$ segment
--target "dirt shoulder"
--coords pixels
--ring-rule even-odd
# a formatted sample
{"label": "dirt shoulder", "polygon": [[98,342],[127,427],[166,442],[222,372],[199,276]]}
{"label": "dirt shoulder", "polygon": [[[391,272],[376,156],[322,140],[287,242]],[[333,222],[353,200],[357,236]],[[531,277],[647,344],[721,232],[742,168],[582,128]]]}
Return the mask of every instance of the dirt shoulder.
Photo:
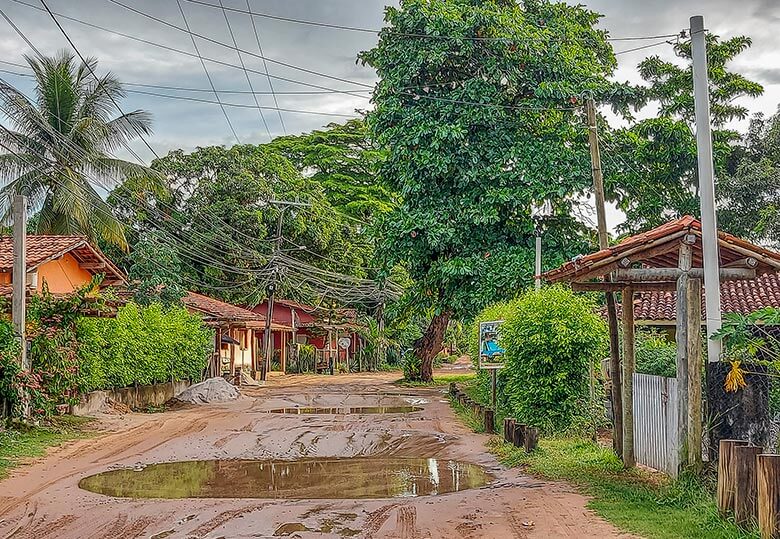
{"label": "dirt shoulder", "polygon": [[[585,507],[587,500],[568,485],[532,479],[515,469],[504,469],[485,449],[486,436],[469,432],[451,411],[442,389],[400,388],[392,384],[398,374],[385,373],[342,376],[294,376],[273,378],[266,387],[244,389],[245,398],[229,404],[186,408],[152,415],[130,414],[100,418],[105,435],[70,443],[17,470],[0,484],[0,536],[22,538],[126,538],[135,537],[210,538],[271,537],[276,532],[294,537],[490,538],[517,537],[620,537],[620,533]],[[137,500],[105,497],[78,488],[80,478],[118,467],[184,460],[217,459],[292,459],[300,457],[346,457],[371,455],[454,459],[484,466],[496,479],[486,487],[439,496],[372,500],[298,500],[220,499]],[[400,415],[305,416],[266,413],[269,409],[293,406],[388,406],[411,401],[424,403],[422,412]]]}

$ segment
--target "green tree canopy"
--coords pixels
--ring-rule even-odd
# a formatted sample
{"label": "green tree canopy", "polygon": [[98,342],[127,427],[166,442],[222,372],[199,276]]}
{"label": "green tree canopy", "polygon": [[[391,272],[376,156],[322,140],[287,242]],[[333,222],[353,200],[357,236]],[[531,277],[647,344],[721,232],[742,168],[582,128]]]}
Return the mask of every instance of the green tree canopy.
{"label": "green tree canopy", "polygon": [[404,263],[415,283],[414,293],[418,304],[436,310],[426,334],[417,342],[415,353],[423,361],[422,377],[427,380],[449,318],[473,315],[484,305],[517,291],[532,280],[534,226],[530,208],[543,201],[551,201],[557,215],[547,236],[557,243],[547,264],[556,264],[582,246],[581,228],[572,217],[591,182],[584,124],[577,105],[584,92],[600,97],[621,93],[622,88],[606,80],[615,68],[615,59],[604,32],[595,28],[600,16],[588,9],[543,1],[513,2],[501,0],[403,0],[398,8],[386,8],[386,26],[376,47],[360,57],[377,70],[380,79],[373,97],[376,109],[367,117],[373,138],[389,152],[380,170],[383,179],[403,200],[384,222],[382,254],[387,266]]}
{"label": "green tree canopy", "polygon": [[149,190],[159,193],[164,189],[161,176],[142,166],[112,157],[112,152],[125,146],[140,134],[150,134],[151,118],[147,112],[138,110],[112,117],[117,111],[116,103],[125,95],[120,83],[110,72],[96,80],[92,73],[98,68],[95,60],[88,59],[87,64],[77,63],[70,52],[62,52],[57,57],[26,58],[35,78],[34,96],[32,100],[7,83],[0,81],[0,108],[12,126],[0,132],[0,177],[5,184],[1,191],[0,207],[7,222],[9,218],[11,198],[17,194],[27,195],[32,210],[37,211],[37,233],[85,235],[93,241],[102,240],[122,247],[126,246],[125,231],[97,190],[123,182],[132,193]]}

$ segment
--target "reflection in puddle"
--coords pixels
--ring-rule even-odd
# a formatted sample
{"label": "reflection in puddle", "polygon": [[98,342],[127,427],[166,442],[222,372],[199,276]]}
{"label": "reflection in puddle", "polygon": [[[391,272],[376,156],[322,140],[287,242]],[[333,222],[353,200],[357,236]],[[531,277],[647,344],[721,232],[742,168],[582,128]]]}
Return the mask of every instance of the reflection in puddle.
{"label": "reflection in puddle", "polygon": [[302,407],[282,408],[269,410],[270,413],[289,414],[294,414],[298,415],[305,414],[327,414],[332,415],[355,414],[384,414],[407,413],[416,412],[424,409],[416,406],[366,406],[364,407]]}
{"label": "reflection in puddle", "polygon": [[227,460],[173,462],[149,465],[139,471],[130,468],[109,471],[82,479],[78,487],[93,492],[117,497],[140,498],[271,498],[294,499],[348,499],[410,497],[442,494],[480,487],[492,479],[480,466],[449,460],[392,457],[388,458],[338,458],[328,459],[312,458],[293,461]]}

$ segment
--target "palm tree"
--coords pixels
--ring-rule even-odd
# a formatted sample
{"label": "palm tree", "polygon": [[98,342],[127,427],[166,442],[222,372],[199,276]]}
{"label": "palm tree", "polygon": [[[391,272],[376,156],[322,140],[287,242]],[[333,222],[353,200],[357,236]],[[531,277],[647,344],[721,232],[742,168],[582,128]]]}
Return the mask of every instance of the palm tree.
{"label": "palm tree", "polygon": [[88,58],[86,64],[77,62],[70,52],[61,52],[55,57],[25,58],[34,72],[35,86],[32,100],[0,79],[0,110],[11,125],[11,129],[0,126],[0,211],[5,223],[9,221],[13,195],[20,194],[28,196],[31,209],[37,210],[37,233],[86,235],[92,241],[100,240],[126,248],[127,244],[123,225],[114,216],[110,207],[98,193],[98,189],[108,189],[122,182],[137,192],[152,191],[160,193],[165,191],[165,180],[161,175],[144,166],[116,158],[111,153],[126,146],[140,134],[150,134],[151,118],[148,112],[138,110],[112,117],[118,110],[117,103],[125,94],[119,81],[110,72],[97,79],[93,75],[98,62]]}

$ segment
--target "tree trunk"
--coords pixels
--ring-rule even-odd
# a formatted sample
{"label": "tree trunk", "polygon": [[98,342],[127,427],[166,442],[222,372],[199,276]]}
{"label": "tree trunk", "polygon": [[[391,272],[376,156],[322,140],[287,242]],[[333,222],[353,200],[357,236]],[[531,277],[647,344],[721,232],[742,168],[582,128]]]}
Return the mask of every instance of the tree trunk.
{"label": "tree trunk", "polygon": [[414,349],[415,356],[420,359],[421,363],[420,372],[420,377],[423,382],[431,382],[433,379],[433,363],[434,359],[442,349],[444,337],[451,315],[447,311],[434,315],[426,331],[422,337],[415,342]]}

